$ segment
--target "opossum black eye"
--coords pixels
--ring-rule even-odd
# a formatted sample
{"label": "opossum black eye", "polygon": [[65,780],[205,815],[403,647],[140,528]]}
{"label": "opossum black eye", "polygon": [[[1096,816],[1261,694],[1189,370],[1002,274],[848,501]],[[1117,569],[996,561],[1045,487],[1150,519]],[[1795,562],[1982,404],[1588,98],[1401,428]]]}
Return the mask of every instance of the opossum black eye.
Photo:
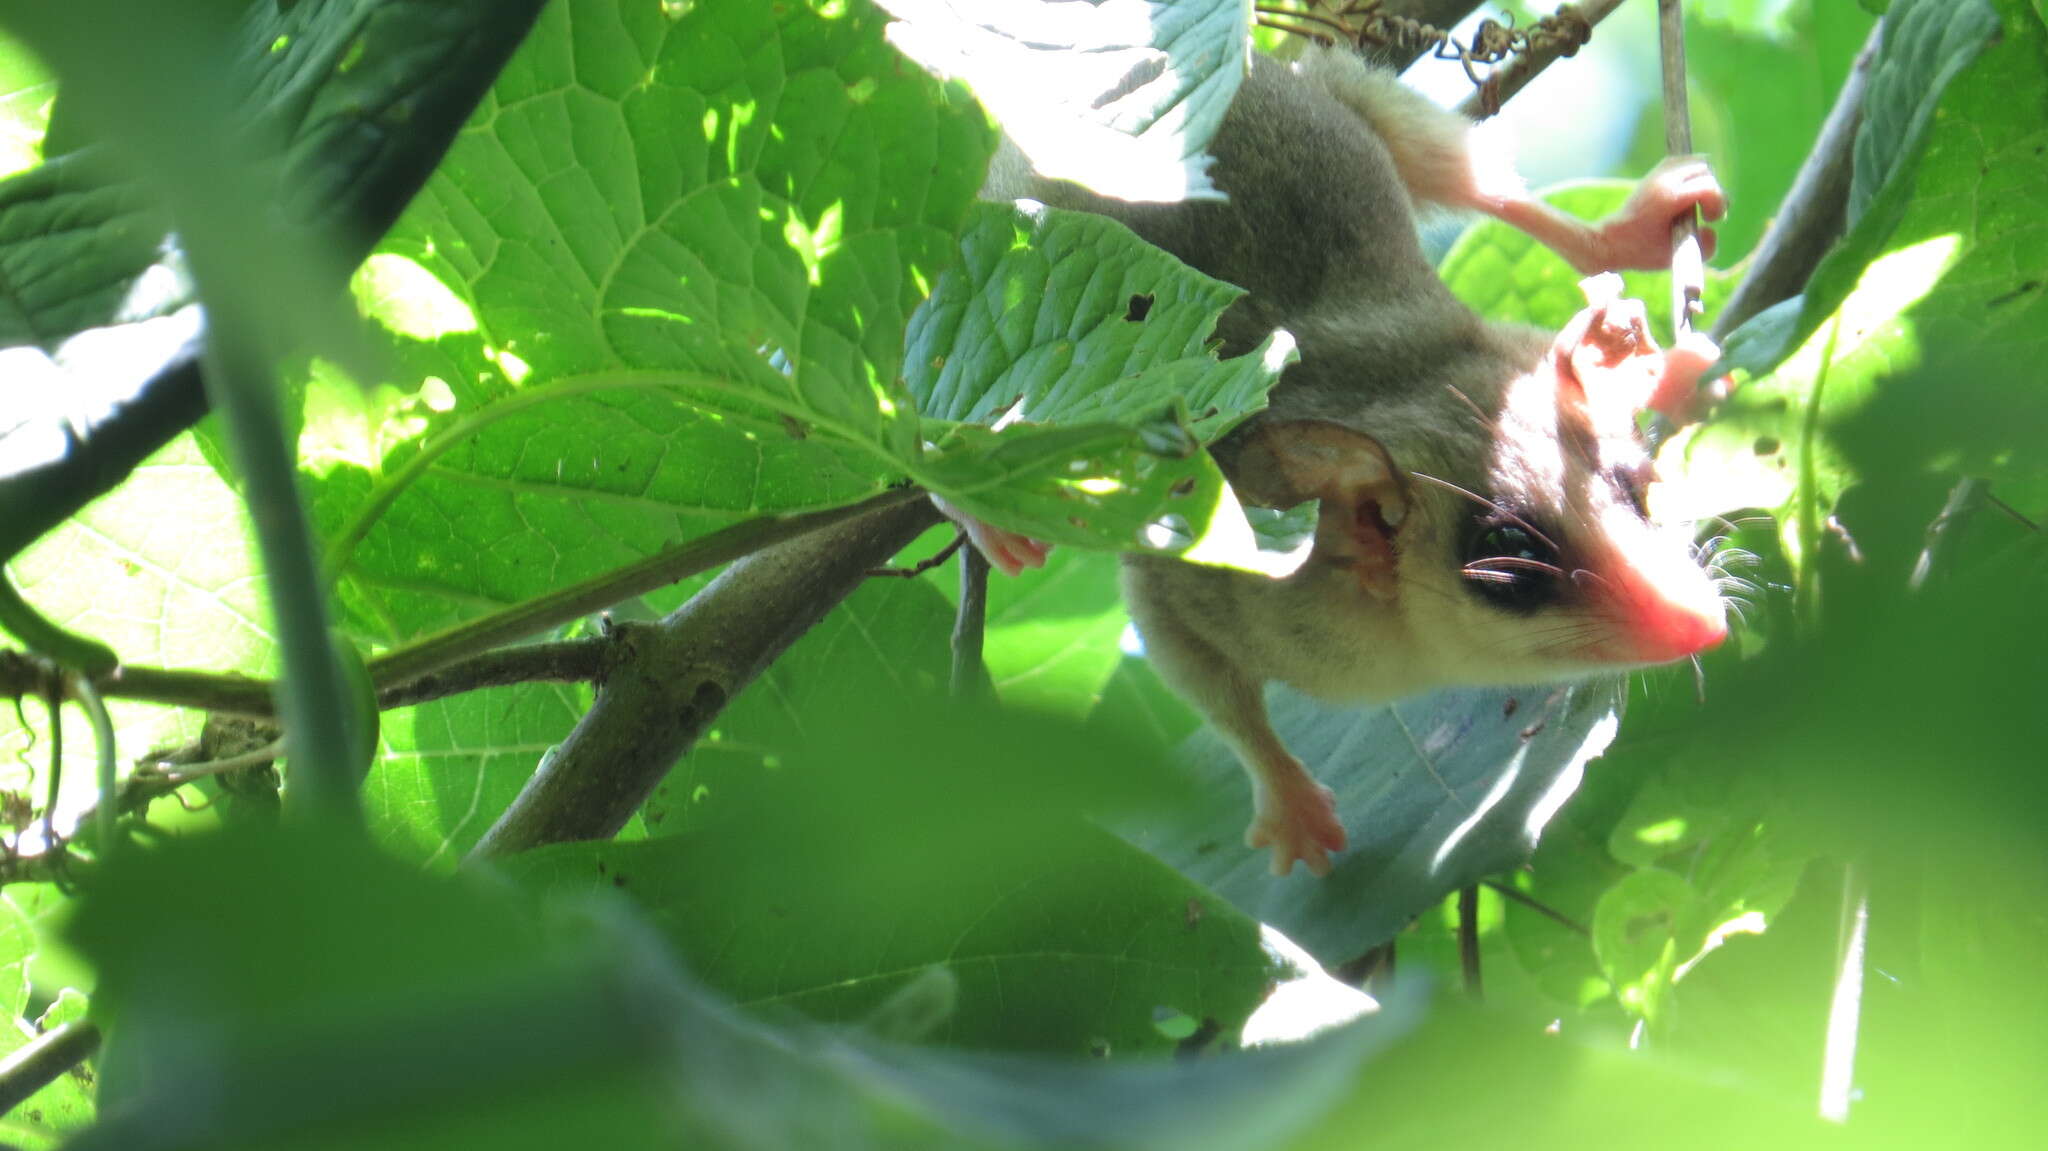
{"label": "opossum black eye", "polygon": [[1512,611],[1531,612],[1557,599],[1565,572],[1556,564],[1557,552],[1549,540],[1525,525],[1514,523],[1481,523],[1467,548],[1461,573],[1472,590],[1488,602]]}

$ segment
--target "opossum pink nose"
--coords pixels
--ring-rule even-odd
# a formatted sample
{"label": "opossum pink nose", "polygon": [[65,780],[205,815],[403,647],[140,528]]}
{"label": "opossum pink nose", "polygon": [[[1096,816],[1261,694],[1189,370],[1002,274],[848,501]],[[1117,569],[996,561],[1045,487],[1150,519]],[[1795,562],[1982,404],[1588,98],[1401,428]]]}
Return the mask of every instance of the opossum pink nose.
{"label": "opossum pink nose", "polygon": [[1725,614],[1718,600],[1703,604],[1688,604],[1653,600],[1639,601],[1633,607],[1635,639],[1639,658],[1647,662],[1664,662],[1683,658],[1715,647],[1725,640],[1728,630]]}

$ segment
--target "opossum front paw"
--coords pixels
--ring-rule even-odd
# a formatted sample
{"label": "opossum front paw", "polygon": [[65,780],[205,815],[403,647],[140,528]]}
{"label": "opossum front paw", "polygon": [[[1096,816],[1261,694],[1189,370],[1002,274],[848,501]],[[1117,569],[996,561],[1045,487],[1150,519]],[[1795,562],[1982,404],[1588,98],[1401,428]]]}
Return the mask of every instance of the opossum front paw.
{"label": "opossum front paw", "polygon": [[1333,867],[1328,853],[1345,849],[1348,837],[1337,815],[1334,792],[1303,775],[1300,781],[1272,790],[1262,789],[1254,819],[1245,833],[1246,847],[1272,849],[1271,871],[1276,876],[1286,876],[1298,859],[1313,876],[1327,876]]}
{"label": "opossum front paw", "polygon": [[[1669,266],[1671,254],[1671,227],[1677,219],[1696,208],[1706,221],[1720,220],[1727,211],[1727,198],[1707,162],[1696,157],[1671,157],[1648,174],[1620,210],[1595,227],[1593,251],[1577,257],[1582,271],[1591,272],[1626,269],[1660,269]],[[1704,226],[1698,229],[1702,258],[1712,257],[1718,240],[1713,229]]]}
{"label": "opossum front paw", "polygon": [[1024,568],[1040,568],[1044,566],[1051,545],[1023,535],[995,527],[966,513],[935,495],[930,498],[940,512],[959,525],[979,552],[987,559],[991,566],[1008,576],[1016,577]]}

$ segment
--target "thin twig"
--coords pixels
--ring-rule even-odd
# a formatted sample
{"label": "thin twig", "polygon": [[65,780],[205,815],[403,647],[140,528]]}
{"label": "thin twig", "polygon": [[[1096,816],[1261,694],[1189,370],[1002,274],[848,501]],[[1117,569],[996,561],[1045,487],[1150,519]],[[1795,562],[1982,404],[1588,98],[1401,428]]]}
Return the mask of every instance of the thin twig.
{"label": "thin twig", "polygon": [[286,753],[286,742],[282,737],[263,746],[247,752],[211,761],[187,764],[161,760],[136,773],[158,775],[166,784],[181,785],[198,778],[256,767],[273,762]]}
{"label": "thin twig", "polygon": [[101,1043],[101,1031],[91,1022],[79,1021],[56,1025],[0,1061],[0,1114],[7,1113],[96,1052]]}
{"label": "thin twig", "polygon": [[1881,21],[1872,28],[1808,156],[1751,259],[1747,273],[1722,308],[1710,333],[1717,341],[1756,314],[1799,293],[1844,228],[1853,167],[1853,146],[1861,120],[1866,86],[1882,41]]}
{"label": "thin twig", "polygon": [[193,262],[208,309],[209,340],[202,366],[209,402],[227,432],[256,540],[283,669],[278,698],[280,713],[294,740],[290,796],[298,812],[336,826],[361,826],[357,771],[349,751],[370,716],[360,716],[330,630],[329,608],[312,527],[298,487],[294,449],[289,443],[264,310],[246,285],[199,257],[219,255],[203,238],[193,245]]}
{"label": "thin twig", "polygon": [[[604,639],[591,638],[497,648],[399,684],[380,684],[376,690],[379,708],[388,710],[491,687],[534,682],[588,682],[599,672]],[[215,713],[268,719],[275,717],[272,681],[235,674],[158,668],[130,664],[93,683],[105,698],[144,701]],[[45,693],[62,681],[62,671],[45,660],[15,651],[0,650],[0,697]]]}
{"label": "thin twig", "polygon": [[859,503],[817,512],[753,519],[691,540],[605,574],[431,636],[378,657],[368,665],[374,683],[393,687],[498,647],[601,610],[633,596],[649,592],[800,535],[854,520],[870,513],[924,498],[922,490],[907,487],[890,489]]}
{"label": "thin twig", "polygon": [[1984,504],[1984,483],[1966,476],[1953,486],[1942,508],[1926,529],[1924,542],[1908,581],[1908,588],[1915,590],[1923,588],[1944,554],[1949,551],[1961,525],[1976,509]]}
{"label": "thin twig", "polygon": [[110,851],[116,836],[113,802],[118,786],[115,735],[111,718],[105,703],[88,678],[76,675],[71,681],[74,694],[90,720],[95,742],[100,814],[96,822],[99,841],[98,852]]}
{"label": "thin twig", "polygon": [[990,565],[978,549],[969,549],[964,556],[960,571],[960,591],[954,630],[951,637],[952,658],[950,688],[954,697],[964,699],[987,699],[993,695],[993,686],[984,662],[987,587]]}
{"label": "thin twig", "polygon": [[1991,492],[1987,491],[1984,497],[1988,504],[2018,523],[2029,531],[2037,532],[2042,529],[2038,523]]}
{"label": "thin twig", "polygon": [[[1683,29],[1683,14],[1680,0],[1659,0],[1659,31],[1666,152],[1667,156],[1687,156],[1693,153]],[[1674,332],[1680,339],[1693,332],[1695,319],[1700,313],[1705,280],[1704,260],[1699,239],[1699,212],[1695,206],[1673,223],[1671,230],[1671,303]]]}
{"label": "thin twig", "polygon": [[951,540],[933,555],[908,567],[879,567],[869,569],[866,575],[870,578],[914,578],[943,564],[959,550],[968,538],[965,529],[957,530]]}
{"label": "thin twig", "polygon": [[1591,933],[1588,927],[1509,885],[1496,881],[1484,881],[1484,886],[1505,898],[1528,908],[1554,921],[1581,936],[1590,938]]}
{"label": "thin twig", "polygon": [[1478,885],[1463,887],[1457,895],[1457,934],[1463,983],[1466,993],[1475,1001],[1484,999],[1478,932]]}
{"label": "thin twig", "polygon": [[44,700],[47,708],[50,731],[50,767],[43,826],[44,851],[56,849],[61,844],[54,827],[62,775],[63,736],[62,707],[65,699],[63,674],[60,670],[52,682],[45,687]]}

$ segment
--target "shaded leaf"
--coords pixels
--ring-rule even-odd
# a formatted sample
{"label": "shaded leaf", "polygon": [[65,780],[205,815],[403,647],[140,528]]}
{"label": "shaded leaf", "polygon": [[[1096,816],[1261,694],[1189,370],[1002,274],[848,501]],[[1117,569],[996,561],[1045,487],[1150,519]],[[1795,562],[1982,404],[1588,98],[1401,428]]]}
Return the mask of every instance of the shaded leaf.
{"label": "shaded leaf", "polygon": [[1428,694],[1385,707],[1343,708],[1321,705],[1279,685],[1268,688],[1268,707],[1282,740],[1335,795],[1350,841],[1329,876],[1319,880],[1299,868],[1282,880],[1269,875],[1269,853],[1243,847],[1243,831],[1250,818],[1249,788],[1236,756],[1206,727],[1183,744],[1175,757],[1195,780],[1203,801],[1189,822],[1119,824],[1126,835],[1263,922],[1271,923],[1327,965],[1348,961],[1400,931],[1414,916],[1449,893],[1523,862],[1547,822],[1576,787],[1586,762],[1606,748],[1619,723],[1611,685],[1589,684],[1571,688],[1461,689]]}
{"label": "shaded leaf", "polygon": [[1266,991],[1270,974],[1254,923],[1170,870],[1103,832],[1049,830],[1029,857],[938,841],[914,827],[899,829],[888,855],[879,855],[869,826],[826,851],[790,842],[777,819],[764,813],[745,822],[635,843],[560,845],[515,857],[498,867],[549,893],[619,889],[641,906],[694,972],[744,1007],[793,1009],[819,1021],[859,1022],[934,966],[953,977],[952,1007],[926,1037],[962,1046],[1083,1056],[1169,1050],[1174,1042],[1154,1024],[1162,1008],[1217,1022],[1234,1033]]}

